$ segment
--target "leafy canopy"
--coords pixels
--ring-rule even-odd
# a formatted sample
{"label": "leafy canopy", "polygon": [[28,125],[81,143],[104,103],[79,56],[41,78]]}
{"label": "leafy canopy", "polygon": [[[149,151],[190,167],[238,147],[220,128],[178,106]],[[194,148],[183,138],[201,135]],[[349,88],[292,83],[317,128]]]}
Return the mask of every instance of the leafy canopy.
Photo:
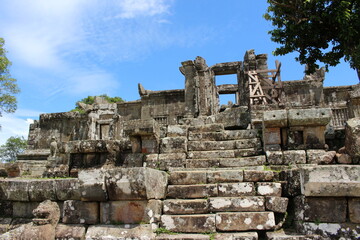
{"label": "leafy canopy", "polygon": [[6,52],[7,52],[4,47],[5,42],[3,38],[0,38],[0,117],[3,111],[4,112],[11,113],[15,111],[17,107],[17,101],[15,96],[14,95],[18,93],[19,89],[16,83],[16,79],[12,78],[9,72],[9,68],[11,65],[11,63],[6,56]]}
{"label": "leafy canopy", "polygon": [[352,68],[357,70],[358,75],[360,80],[360,0],[268,0],[269,6],[264,17],[271,22],[275,28],[269,32],[271,35],[271,40],[282,45],[274,51],[274,55],[283,55],[295,51],[300,52],[296,60],[303,64],[308,64],[308,73],[314,72],[316,68],[319,68],[317,61],[325,63],[326,70],[330,66],[336,66],[342,58],[349,63]]}
{"label": "leafy canopy", "polygon": [[[74,111],[82,113],[85,111],[79,106],[79,103],[83,103],[91,105],[94,104],[96,96],[89,96],[85,98],[84,98],[77,102],[76,101],[76,105],[75,109],[74,109],[70,111]],[[115,96],[117,97],[110,97],[106,94],[102,94],[102,95],[97,96],[100,97],[104,98],[107,102],[111,103],[124,102],[124,101],[121,97]]]}
{"label": "leafy canopy", "polygon": [[27,144],[27,140],[22,137],[11,137],[7,139],[6,143],[0,146],[0,160],[3,161],[8,162],[12,162],[16,160],[17,156],[17,154],[22,153],[26,148]]}

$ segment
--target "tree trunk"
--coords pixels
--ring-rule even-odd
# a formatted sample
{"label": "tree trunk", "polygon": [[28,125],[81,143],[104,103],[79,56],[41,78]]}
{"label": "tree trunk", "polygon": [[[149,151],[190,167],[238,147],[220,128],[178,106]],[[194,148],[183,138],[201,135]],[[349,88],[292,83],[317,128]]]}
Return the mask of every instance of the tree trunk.
{"label": "tree trunk", "polygon": [[357,73],[359,81],[360,84],[360,69],[358,68],[356,68]]}

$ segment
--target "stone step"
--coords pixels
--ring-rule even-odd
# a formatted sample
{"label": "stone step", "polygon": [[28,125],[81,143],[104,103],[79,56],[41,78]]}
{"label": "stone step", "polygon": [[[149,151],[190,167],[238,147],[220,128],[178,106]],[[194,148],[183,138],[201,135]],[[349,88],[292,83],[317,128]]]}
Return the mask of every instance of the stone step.
{"label": "stone step", "polygon": [[195,126],[190,126],[188,129],[189,132],[194,133],[214,132],[219,132],[224,131],[224,127],[223,124],[218,124],[214,123],[216,124],[210,124]]}
{"label": "stone step", "polygon": [[183,234],[179,233],[175,234],[161,234],[154,239],[159,240],[258,240],[258,236],[257,232],[240,232],[236,233],[226,233],[206,234]]}
{"label": "stone step", "polygon": [[245,196],[241,197],[211,197],[207,199],[168,199],[163,201],[163,213],[172,215],[195,214],[201,214],[221,212],[261,212],[265,211],[265,197],[261,196]]}
{"label": "stone step", "polygon": [[[186,185],[169,185],[167,189],[167,198],[186,199],[204,198],[213,197],[226,197],[249,196],[254,196],[256,192],[255,184],[252,182],[241,182],[237,183],[228,183],[208,184]],[[268,191],[270,196],[273,191],[273,196],[278,196],[279,186],[277,185],[274,186],[270,185],[265,186],[261,186],[261,190],[264,192]],[[281,191],[281,184],[280,189]]]}
{"label": "stone step", "polygon": [[216,232],[215,221],[215,214],[200,214],[196,215],[161,215],[161,226],[173,232],[188,233],[202,233],[206,232],[210,233],[212,232]]}
{"label": "stone step", "polygon": [[317,235],[302,235],[297,233],[287,232],[286,232],[282,229],[274,232],[267,232],[266,235],[266,239],[269,240],[319,240],[323,239],[321,236]]}
{"label": "stone step", "polygon": [[237,140],[250,139],[258,137],[259,130],[253,129],[249,130],[227,130],[219,132],[199,132],[201,133],[194,132],[189,132],[188,136],[188,140],[191,141],[220,141]]}
{"label": "stone step", "polygon": [[243,172],[242,168],[237,170],[213,170],[209,171],[209,170],[190,171],[184,170],[174,171],[170,171],[169,182],[172,185],[185,185],[205,183],[238,182],[243,182]]}
{"label": "stone step", "polygon": [[215,168],[213,167],[220,168],[232,168],[236,167],[257,166],[261,166],[266,164],[266,159],[265,155],[258,155],[256,156],[245,157],[233,158],[224,158],[208,159],[204,158],[198,159],[186,159],[186,168]]}
{"label": "stone step", "polygon": [[274,213],[272,212],[222,212],[220,213],[216,213],[216,229],[219,231],[234,231],[265,230],[272,230],[276,227]]}
{"label": "stone step", "polygon": [[187,154],[187,158],[192,159],[207,159],[226,158],[235,158],[242,157],[255,156],[260,154],[262,150],[255,148],[249,148],[247,149],[226,150],[201,151],[189,151]]}
{"label": "stone step", "polygon": [[232,150],[236,149],[257,148],[261,148],[261,140],[258,138],[251,138],[253,139],[240,140],[218,141],[188,141],[187,145],[188,149],[188,151],[200,151],[219,150]]}

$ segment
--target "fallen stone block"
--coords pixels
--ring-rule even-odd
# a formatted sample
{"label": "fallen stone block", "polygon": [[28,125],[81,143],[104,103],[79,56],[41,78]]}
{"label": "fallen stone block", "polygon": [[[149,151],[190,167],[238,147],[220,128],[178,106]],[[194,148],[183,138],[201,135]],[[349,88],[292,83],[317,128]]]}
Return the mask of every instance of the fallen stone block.
{"label": "fallen stone block", "polygon": [[250,182],[244,182],[240,183],[219,183],[218,186],[218,196],[221,197],[229,197],[246,196],[250,196],[255,195],[255,190],[254,183]]}
{"label": "fallen stone block", "polygon": [[97,224],[99,221],[99,203],[97,202],[85,202],[74,200],[69,200],[64,202],[63,209],[63,220],[62,218],[63,223],[68,224]]}
{"label": "fallen stone block", "polygon": [[29,200],[32,201],[36,201],[38,202],[46,200],[55,200],[57,199],[55,190],[54,181],[55,180],[32,180],[28,182],[28,188]]}
{"label": "fallen stone block", "polygon": [[349,198],[348,202],[349,218],[352,223],[355,223],[360,224],[360,198]]}
{"label": "fallen stone block", "polygon": [[350,156],[351,155],[349,155],[345,153],[340,153],[336,154],[337,163],[342,164],[352,164],[352,160]]}
{"label": "fallen stone block", "polygon": [[93,169],[91,170],[83,170],[79,172],[78,177],[80,184],[81,200],[84,201],[106,201],[108,197],[107,198],[107,194],[105,184],[105,173],[103,170],[99,169]]}
{"label": "fallen stone block", "polygon": [[265,206],[267,211],[270,211],[278,213],[285,213],[287,212],[288,202],[289,201],[288,198],[282,197],[266,196],[265,199]]}
{"label": "fallen stone block", "polygon": [[[347,207],[347,202],[346,198],[322,197],[312,197],[298,196],[294,198],[295,214],[295,219],[299,221],[314,222],[340,223],[344,222],[346,221]],[[328,213],[331,209],[331,214]]]}
{"label": "fallen stone block", "polygon": [[244,182],[257,182],[272,181],[274,177],[274,172],[272,171],[266,171],[248,170],[244,170]]}
{"label": "fallen stone block", "polygon": [[173,171],[171,172],[170,173],[169,180],[169,184],[176,185],[184,185],[199,184],[203,184],[207,183],[207,175],[206,171]]}
{"label": "fallen stone block", "polygon": [[164,137],[166,138],[162,138],[160,144],[160,152],[163,153],[183,153],[187,151],[187,138],[185,137]]}
{"label": "fallen stone block", "polygon": [[282,192],[281,183],[267,182],[259,182],[257,183],[256,184],[256,191],[258,195],[263,196],[281,196]]}
{"label": "fallen stone block", "polygon": [[116,168],[107,171],[105,180],[108,193],[109,199],[114,201],[119,200],[130,200],[153,199],[159,199],[164,198],[166,193],[167,179],[167,175],[165,172],[149,168]]}
{"label": "fallen stone block", "polygon": [[218,195],[218,189],[216,184],[200,184],[196,185],[170,185],[168,186],[167,197],[170,198],[178,198],[182,199],[193,198],[203,198],[207,197],[216,196]]}
{"label": "fallen stone block", "polygon": [[55,180],[54,184],[56,192],[56,196],[58,200],[62,201],[69,200],[80,200],[81,198],[80,188],[80,184],[79,180],[74,178],[75,179],[59,179]]}
{"label": "fallen stone block", "polygon": [[170,215],[175,214],[196,214],[209,213],[208,202],[206,199],[190,199],[192,200],[186,199],[169,199],[163,201],[163,210],[164,214]]}
{"label": "fallen stone block", "polygon": [[87,231],[85,237],[86,239],[97,240],[120,239],[133,239],[144,240],[155,239],[155,234],[149,224],[143,224],[139,225],[135,224],[127,224],[123,225],[100,225],[90,226]]}
{"label": "fallen stone block", "polygon": [[243,170],[218,170],[214,171],[208,171],[206,175],[207,179],[207,183],[222,183],[227,182],[225,183],[238,182],[242,182],[243,180]]}
{"label": "fallen stone block", "polygon": [[238,212],[234,213],[216,213],[216,229],[220,231],[239,231],[260,230],[270,230],[274,229],[275,225],[275,218],[273,212]]}
{"label": "fallen stone block", "polygon": [[290,150],[286,151],[283,151],[283,164],[287,165],[296,164],[306,164],[306,151],[304,150]]}
{"label": "fallen stone block", "polygon": [[55,231],[55,240],[84,240],[85,238],[86,229],[84,225],[72,225],[58,224]]}
{"label": "fallen stone block", "polygon": [[215,224],[215,214],[201,214],[197,215],[161,215],[161,225],[168,230],[175,232],[193,233],[214,232],[216,231]]}
{"label": "fallen stone block", "polygon": [[264,197],[250,196],[246,196],[244,197],[224,197],[210,198],[209,201],[209,207],[211,212],[256,212],[265,211],[265,206]]}
{"label": "fallen stone block", "polygon": [[121,223],[126,224],[152,223],[153,222],[158,221],[161,214],[162,206],[162,202],[159,200],[151,200],[149,201],[144,200],[140,201],[112,201],[104,202],[100,203],[100,223],[105,224],[117,224]]}

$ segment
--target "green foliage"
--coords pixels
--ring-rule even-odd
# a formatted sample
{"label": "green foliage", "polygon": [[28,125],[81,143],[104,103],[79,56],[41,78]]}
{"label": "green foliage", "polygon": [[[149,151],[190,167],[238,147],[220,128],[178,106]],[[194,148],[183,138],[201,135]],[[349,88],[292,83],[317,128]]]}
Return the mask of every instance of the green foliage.
{"label": "green foliage", "polygon": [[15,111],[17,107],[17,101],[15,96],[14,95],[18,93],[20,91],[16,83],[16,79],[12,78],[9,71],[9,67],[11,66],[11,63],[6,56],[7,51],[5,50],[4,46],[5,42],[3,38],[0,38],[0,117],[3,111],[4,112],[11,113]]}
{"label": "green foliage", "polygon": [[272,0],[268,0],[269,6],[264,18],[270,21],[275,28],[269,32],[272,41],[282,45],[274,51],[274,55],[283,55],[295,51],[300,52],[296,60],[303,64],[308,64],[308,73],[314,72],[316,68],[319,68],[317,61],[324,62],[327,70],[329,66],[336,66],[342,58],[349,63],[352,68],[357,70],[359,80],[360,76],[359,70],[360,68],[360,1],[356,0]]}
{"label": "green foliage", "polygon": [[22,137],[11,137],[7,139],[6,143],[0,146],[0,160],[3,161],[8,162],[12,162],[16,160],[17,154],[22,153],[26,148],[27,144],[27,140]]}
{"label": "green foliage", "polygon": [[[76,101],[76,105],[75,109],[71,110],[72,111],[83,113],[85,113],[85,112],[79,105],[79,103],[82,103],[90,105],[94,104],[96,96],[89,96],[85,98],[84,98],[77,102]],[[117,97],[110,97],[106,94],[103,94],[98,96],[99,97],[103,97],[107,102],[111,103],[124,102],[124,101],[121,97],[115,96]]]}
{"label": "green foliage", "polygon": [[159,229],[158,227],[155,231],[155,232],[157,235],[161,234],[165,234],[174,235],[178,233],[176,233],[171,231],[165,228],[161,227]]}

